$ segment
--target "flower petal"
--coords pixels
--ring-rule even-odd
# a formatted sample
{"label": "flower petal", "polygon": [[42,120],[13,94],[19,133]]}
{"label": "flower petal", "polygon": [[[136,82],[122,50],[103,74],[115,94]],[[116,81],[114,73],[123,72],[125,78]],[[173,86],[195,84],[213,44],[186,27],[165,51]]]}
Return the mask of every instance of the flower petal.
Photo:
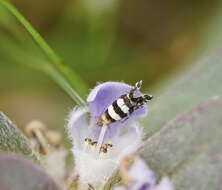
{"label": "flower petal", "polygon": [[124,83],[118,82],[106,82],[96,86],[90,93],[87,99],[88,104],[89,102],[90,112],[91,112],[93,117],[99,117],[107,108],[110,105],[117,99],[122,95],[127,93],[128,92],[129,92],[132,87],[132,86],[129,85]]}
{"label": "flower petal", "polygon": [[88,137],[89,130],[88,129],[89,124],[88,123],[87,117],[89,113],[87,108],[74,108],[72,112],[70,114],[68,119],[68,123],[67,127],[69,136],[72,141],[74,145],[74,149],[76,147],[80,148],[80,146],[84,144],[84,142],[83,144],[85,138]]}
{"label": "flower petal", "polygon": [[138,158],[136,158],[136,159],[131,167],[129,171],[129,175],[131,179],[132,179],[137,183],[147,183],[151,185],[152,187],[155,184],[156,180],[155,174],[153,172],[146,164],[142,159]]}
{"label": "flower petal", "polygon": [[120,161],[125,157],[129,155],[134,153],[140,146],[142,142],[143,134],[143,130],[139,127],[138,123],[134,122],[133,122],[125,129],[127,130],[125,134],[120,134],[119,136],[115,136],[112,140],[114,147],[115,152],[113,152],[113,155],[115,155],[117,161]]}
{"label": "flower petal", "polygon": [[[81,150],[74,150],[75,156],[75,168],[77,172],[80,177],[81,182],[79,183],[85,184],[86,187],[88,187],[88,184],[90,184],[96,189],[101,189],[112,175],[115,170],[116,170],[117,166],[117,165],[113,160],[109,159],[100,159],[94,155],[96,154],[88,154],[88,153]],[[83,189],[89,189],[87,188],[82,188]]]}
{"label": "flower petal", "polygon": [[173,190],[174,189],[172,184],[169,178],[167,177],[163,177],[158,185],[156,185],[155,190]]}
{"label": "flower petal", "polygon": [[151,185],[149,183],[145,183],[141,185],[137,190],[150,190],[151,189]]}
{"label": "flower petal", "polygon": [[[132,125],[130,122],[132,122],[132,121],[134,117],[133,117],[131,118],[130,118],[124,122],[120,121],[115,121],[117,122],[112,123],[109,125],[105,135],[104,141],[113,141],[113,137],[115,139],[116,136],[118,139],[121,132],[122,131],[123,131],[125,127]],[[93,123],[91,129],[90,137],[92,137],[92,139],[98,139],[100,132],[102,127],[94,125]],[[134,130],[136,129],[131,129],[131,131]],[[134,134],[132,133],[134,136],[135,134],[134,132]]]}

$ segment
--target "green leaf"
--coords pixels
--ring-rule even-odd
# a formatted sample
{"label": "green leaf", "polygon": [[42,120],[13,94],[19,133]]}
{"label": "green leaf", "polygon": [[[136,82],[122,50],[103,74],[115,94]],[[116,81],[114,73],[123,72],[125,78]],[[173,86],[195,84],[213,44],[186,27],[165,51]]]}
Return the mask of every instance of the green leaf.
{"label": "green leaf", "polygon": [[[85,105],[85,101],[80,97],[85,97],[88,91],[88,89],[86,85],[77,74],[68,67],[46,42],[41,36],[32,26],[23,16],[11,3],[6,0],[0,0],[0,6],[4,7],[7,10],[13,15],[17,18],[17,19],[30,35],[48,59],[47,61],[43,61],[44,65],[44,67],[43,68],[41,63],[39,69],[42,69],[54,79],[71,97],[75,100],[77,104],[81,105]],[[33,64],[37,63],[36,62],[35,60]],[[24,63],[27,60],[23,60]],[[38,67],[38,64],[34,66]]]}
{"label": "green leaf", "polygon": [[3,189],[12,190],[59,190],[59,188],[50,176],[47,175],[42,168],[31,162],[31,161],[21,157],[9,154],[10,155],[1,153],[0,156],[0,189],[5,190]]}
{"label": "green leaf", "polygon": [[31,147],[28,140],[16,126],[12,122],[7,116],[0,112],[0,151],[13,152],[25,155],[29,157],[35,159],[33,160],[38,160],[37,158],[38,156],[37,155]]}
{"label": "green leaf", "polygon": [[160,88],[156,94],[153,94],[154,98],[151,103],[149,107],[150,112],[147,118],[144,119],[144,123],[145,129],[150,135],[157,131],[169,121],[174,118],[179,114],[192,107],[208,99],[213,96],[216,96],[222,94],[222,84],[221,86],[222,76],[221,72],[222,70],[222,63],[221,50],[219,49],[215,54],[202,58],[197,64],[192,65],[188,68],[179,76],[172,78],[164,88]]}
{"label": "green leaf", "polygon": [[205,190],[212,189],[217,190],[221,189],[222,185],[221,178],[222,180],[222,132],[221,128],[222,124],[222,97],[214,97],[209,100],[178,116],[166,125],[158,132],[147,140],[141,150],[142,156],[147,162],[150,167],[160,176],[169,175],[172,179],[176,190],[194,190],[198,189]]}

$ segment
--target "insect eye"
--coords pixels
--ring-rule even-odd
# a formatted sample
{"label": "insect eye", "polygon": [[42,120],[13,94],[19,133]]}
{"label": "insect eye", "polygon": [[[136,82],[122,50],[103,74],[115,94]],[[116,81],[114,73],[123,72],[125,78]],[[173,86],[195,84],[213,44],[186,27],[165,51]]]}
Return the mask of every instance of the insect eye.
{"label": "insect eye", "polygon": [[152,99],[154,97],[151,95],[145,94],[144,97],[145,100],[148,101]]}

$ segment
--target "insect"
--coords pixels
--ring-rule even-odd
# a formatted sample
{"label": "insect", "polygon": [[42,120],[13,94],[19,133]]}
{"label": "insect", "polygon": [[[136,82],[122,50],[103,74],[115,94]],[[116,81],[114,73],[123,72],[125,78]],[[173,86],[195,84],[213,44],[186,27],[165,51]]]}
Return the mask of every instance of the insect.
{"label": "insect", "polygon": [[107,125],[117,121],[123,120],[128,118],[130,114],[131,114],[136,110],[145,104],[153,98],[153,96],[151,95],[146,94],[142,96],[136,97],[135,98],[135,93],[138,92],[142,85],[142,80],[138,82],[137,82],[134,87],[130,90],[130,92],[125,94],[121,96],[110,105],[108,107],[105,111],[99,118],[97,122],[97,125],[100,126]]}

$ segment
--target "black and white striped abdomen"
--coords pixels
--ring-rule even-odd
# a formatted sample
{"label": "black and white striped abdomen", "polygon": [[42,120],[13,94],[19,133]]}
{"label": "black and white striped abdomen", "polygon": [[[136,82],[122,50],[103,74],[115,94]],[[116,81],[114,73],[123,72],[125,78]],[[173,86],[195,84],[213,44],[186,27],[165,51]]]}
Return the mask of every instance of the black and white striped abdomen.
{"label": "black and white striped abdomen", "polygon": [[126,95],[123,95],[112,103],[100,117],[97,122],[97,125],[100,126],[107,125],[116,121],[117,121],[121,120],[125,118],[134,111],[134,107],[132,102],[129,97],[129,94],[124,94]]}
{"label": "black and white striped abdomen", "polygon": [[120,98],[118,99],[111,104],[113,105],[111,105],[107,108],[106,113],[109,118],[112,122],[121,120],[122,119],[128,116],[131,111],[131,104],[126,104],[126,98]]}

